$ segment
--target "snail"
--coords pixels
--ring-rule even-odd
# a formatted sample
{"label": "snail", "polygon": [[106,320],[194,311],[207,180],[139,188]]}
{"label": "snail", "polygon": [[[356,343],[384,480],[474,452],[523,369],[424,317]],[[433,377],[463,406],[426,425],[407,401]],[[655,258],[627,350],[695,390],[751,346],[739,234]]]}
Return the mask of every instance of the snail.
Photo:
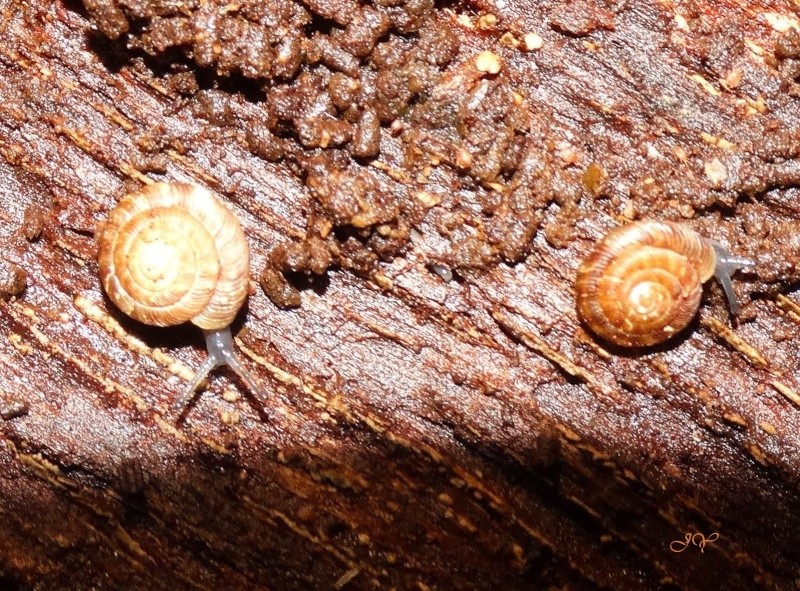
{"label": "snail", "polygon": [[719,243],[702,237],[693,230],[674,223],[657,221],[641,221],[617,228],[607,234],[579,268],[576,283],[577,309],[582,320],[594,333],[613,344],[628,347],[650,346],[665,341],[686,327],[699,310],[703,284],[713,276],[719,281],[726,295],[731,313],[737,315],[740,309],[730,281],[734,272],[755,263],[732,255]]}
{"label": "snail", "polygon": [[255,381],[235,354],[230,326],[248,295],[249,275],[249,248],[240,224],[234,215],[206,189],[189,184],[171,183],[154,183],[125,196],[111,212],[100,234],[98,260],[101,282],[111,301],[127,315],[142,323],[155,326],[172,326],[190,322],[203,329],[209,355],[188,385],[171,407],[179,417],[202,380],[215,368],[226,364],[234,369],[263,405],[263,398]]}

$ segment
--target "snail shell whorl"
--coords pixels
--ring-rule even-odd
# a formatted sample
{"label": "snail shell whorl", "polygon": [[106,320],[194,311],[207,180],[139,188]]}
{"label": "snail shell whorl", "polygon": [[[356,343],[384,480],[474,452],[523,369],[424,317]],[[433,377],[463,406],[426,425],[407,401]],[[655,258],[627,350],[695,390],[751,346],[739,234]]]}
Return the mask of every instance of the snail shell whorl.
{"label": "snail shell whorl", "polygon": [[577,305],[580,316],[593,332],[614,344],[631,347],[652,345],[666,340],[687,326],[697,312],[702,294],[702,284],[715,273],[716,255],[711,244],[692,230],[673,223],[649,221],[635,223],[612,230],[599,244],[580,267],[576,282]]}
{"label": "snail shell whorl", "polygon": [[111,300],[126,314],[143,323],[159,326],[177,325],[189,321],[206,330],[220,329],[230,325],[247,296],[249,276],[249,248],[238,221],[232,213],[206,189],[188,184],[155,183],[124,197],[110,214],[99,239],[98,261],[102,283]]}

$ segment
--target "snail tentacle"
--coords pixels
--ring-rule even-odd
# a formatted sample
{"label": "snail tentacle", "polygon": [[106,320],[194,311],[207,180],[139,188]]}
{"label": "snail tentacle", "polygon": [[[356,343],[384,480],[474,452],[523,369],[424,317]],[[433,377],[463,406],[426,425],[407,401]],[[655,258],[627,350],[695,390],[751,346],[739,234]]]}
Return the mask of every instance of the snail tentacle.
{"label": "snail tentacle", "polygon": [[250,391],[264,408],[266,405],[266,397],[250,372],[245,368],[240,359],[235,353],[233,338],[231,331],[228,327],[221,329],[204,331],[209,357],[217,360],[217,366],[226,365],[232,369],[245,383]]}
{"label": "snail tentacle", "polygon": [[203,380],[217,367],[221,364],[218,359],[210,354],[197,371],[194,376],[190,384],[185,388],[177,399],[173,403],[171,408],[173,415],[180,417],[186,407],[194,396],[195,392]]}
{"label": "snail tentacle", "polygon": [[208,330],[204,331],[208,356],[196,373],[191,382],[172,405],[172,413],[179,416],[191,400],[196,390],[209,373],[220,366],[227,365],[242,379],[261,405],[265,406],[265,397],[252,375],[244,366],[234,350],[233,335],[228,327],[220,329]]}
{"label": "snail tentacle", "polygon": [[754,266],[755,262],[745,258],[735,256],[719,243],[713,240],[708,240],[716,255],[716,263],[714,271],[714,276],[725,292],[731,314],[737,316],[740,310],[740,306],[732,286],[732,276],[735,272],[744,268]]}

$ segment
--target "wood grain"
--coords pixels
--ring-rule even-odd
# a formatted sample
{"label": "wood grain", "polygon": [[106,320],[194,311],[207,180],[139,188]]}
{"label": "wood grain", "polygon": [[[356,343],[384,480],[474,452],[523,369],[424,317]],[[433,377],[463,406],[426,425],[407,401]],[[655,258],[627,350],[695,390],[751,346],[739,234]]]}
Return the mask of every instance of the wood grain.
{"label": "wood grain", "polygon": [[[264,417],[232,373],[216,373],[177,426],[162,417],[203,359],[202,336],[195,328],[154,329],[125,318],[101,293],[95,260],[95,228],[120,196],[150,179],[204,184],[227,202],[244,226],[258,270],[280,244],[306,239],[319,196],[306,185],[307,172],[325,148],[298,146],[294,135],[281,138],[293,155],[271,162],[238,140],[264,107],[243,79],[203,72],[207,87],[187,97],[170,85],[170,61],[191,69],[191,56],[153,56],[102,37],[78,3],[0,1],[0,256],[27,273],[27,289],[0,303],[0,586],[19,589],[782,589],[800,588],[800,420],[798,270],[798,98],[797,5],[786,2],[503,3],[436,6],[436,17],[455,26],[462,45],[446,76],[463,71],[478,52],[491,49],[504,60],[501,77],[525,97],[527,166],[514,178],[545,183],[508,206],[533,208],[536,236],[520,247],[494,243],[490,256],[464,255],[457,237],[440,232],[445,217],[488,221],[479,204],[493,189],[474,179],[446,192],[469,174],[444,160],[431,175],[440,204],[407,214],[417,237],[363,264],[345,253],[302,294],[299,309],[279,310],[256,286],[234,329],[246,363],[272,396]],[[745,307],[740,322],[728,318],[720,288],[707,286],[699,318],[677,340],[636,353],[602,348],[578,323],[572,289],[576,268],[606,230],[632,217],[680,220],[759,264],[735,284]],[[417,106],[404,117],[410,131],[394,136],[384,127],[380,157],[352,164],[415,196],[423,187],[403,158],[405,143],[432,137]],[[199,117],[196,103],[213,91],[227,95],[234,123]],[[719,539],[676,553],[669,544],[695,531]],[[532,31],[543,38],[542,49],[528,51],[509,42]],[[584,174],[593,162],[607,173],[601,190],[596,171],[586,186]],[[450,283],[430,270],[433,263],[456,270]],[[480,10],[497,15],[494,26],[478,26]]]}

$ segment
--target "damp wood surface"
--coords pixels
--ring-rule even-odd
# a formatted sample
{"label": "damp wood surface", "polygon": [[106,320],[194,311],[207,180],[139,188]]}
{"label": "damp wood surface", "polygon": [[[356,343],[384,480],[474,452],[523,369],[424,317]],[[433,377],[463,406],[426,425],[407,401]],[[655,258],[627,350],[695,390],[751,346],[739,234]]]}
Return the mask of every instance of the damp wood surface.
{"label": "damp wood surface", "polygon": [[[800,8],[793,2],[398,2],[151,2],[0,0],[0,587],[23,590],[138,589],[657,590],[800,589],[800,267]],[[196,182],[214,191],[240,218],[253,254],[252,296],[232,328],[245,363],[270,396],[263,411],[230,371],[216,370],[178,425],[165,417],[204,356],[202,334],[195,327],[149,328],[126,318],[101,292],[94,256],[98,225],[121,196],[151,181]],[[733,280],[743,311],[731,319],[720,287],[708,283],[696,321],[670,342],[641,351],[614,349],[587,332],[576,317],[573,287],[577,267],[606,231],[631,219],[679,221],[758,264]],[[707,544],[674,544],[698,532]]]}

